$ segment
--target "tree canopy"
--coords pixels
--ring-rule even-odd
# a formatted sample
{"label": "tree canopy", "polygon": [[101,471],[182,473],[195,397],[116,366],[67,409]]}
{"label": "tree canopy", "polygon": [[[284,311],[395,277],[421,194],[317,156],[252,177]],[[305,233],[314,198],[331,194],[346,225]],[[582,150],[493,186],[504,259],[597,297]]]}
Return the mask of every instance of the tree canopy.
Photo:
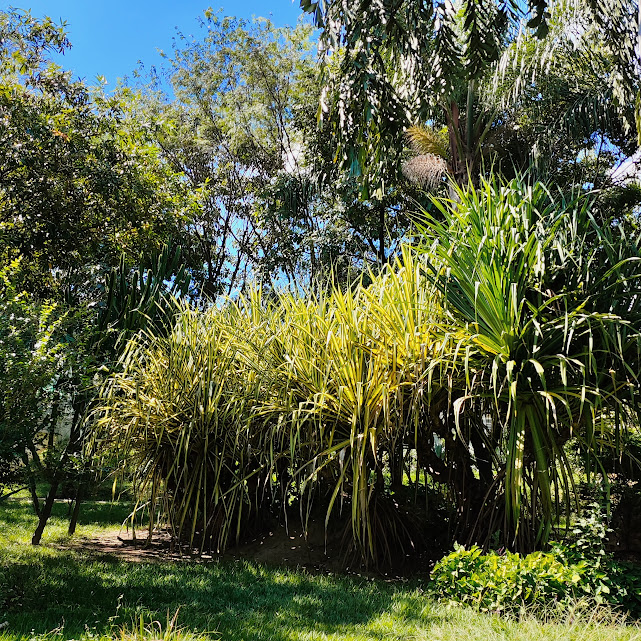
{"label": "tree canopy", "polygon": [[[561,98],[550,76],[572,57],[585,68],[586,74],[563,75],[567,105],[572,105],[574,123],[591,115],[598,118],[606,108],[610,114],[599,126],[615,120],[628,149],[635,136],[635,114],[639,115],[639,65],[636,53],[639,25],[637,2],[533,2],[527,3],[463,2],[458,9],[450,2],[425,3],[408,0],[393,2],[313,2],[303,0],[300,7],[313,15],[324,49],[325,89],[322,115],[336,135],[339,161],[345,169],[362,176],[364,191],[382,193],[383,184],[398,172],[397,154],[402,147],[404,133],[410,125],[431,123],[448,125],[451,168],[459,184],[478,174],[482,146],[491,130],[506,129],[505,112],[499,113],[505,102],[496,103],[492,88],[479,100],[479,90],[496,71],[504,81],[508,76],[515,91],[519,92],[521,109],[526,101],[537,102],[541,93],[544,102]],[[515,50],[528,42],[530,63]],[[601,78],[597,88],[590,84],[590,78]],[[572,77],[583,85],[570,87]],[[596,103],[586,95],[591,91]],[[598,102],[597,112],[590,110]]]}
{"label": "tree canopy", "polygon": [[[388,562],[427,541],[430,522],[448,518],[450,539],[529,550],[545,545],[571,513],[577,478],[589,483],[596,465],[605,494],[613,480],[625,486],[639,471],[625,447],[639,435],[639,181],[618,180],[616,166],[637,154],[639,3],[615,0],[421,2],[415,0],[301,1],[320,31],[318,59],[312,26],[278,27],[264,19],[242,20],[206,10],[194,35],[179,34],[161,69],[120,85],[112,94],[75,80],[49,58],[69,45],[63,28],[20,11],[0,12],[0,444],[1,484],[24,482],[41,517],[32,542],[38,543],[59,489],[68,485],[75,500],[71,529],[91,474],[103,465],[132,472],[142,499],[150,500],[149,536],[162,513],[180,542],[222,550],[250,526],[296,509],[306,520],[318,516],[365,563]],[[51,489],[40,507],[35,482],[47,478]]]}

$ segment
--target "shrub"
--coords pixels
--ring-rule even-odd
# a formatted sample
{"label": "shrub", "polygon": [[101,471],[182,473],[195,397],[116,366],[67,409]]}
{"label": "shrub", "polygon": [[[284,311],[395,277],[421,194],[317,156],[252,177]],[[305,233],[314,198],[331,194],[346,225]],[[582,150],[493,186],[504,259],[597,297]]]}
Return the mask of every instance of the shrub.
{"label": "shrub", "polygon": [[576,521],[567,540],[563,542],[553,544],[550,551],[565,565],[580,568],[581,580],[577,587],[581,596],[593,599],[598,603],[608,603],[629,612],[636,617],[641,617],[641,570],[631,564],[617,561],[606,549],[607,538],[611,531],[608,527],[606,517],[602,514],[599,504],[591,504],[586,513]]}
{"label": "shrub", "polygon": [[605,549],[608,532],[607,522],[595,505],[577,520],[567,540],[552,545],[550,552],[535,552],[525,556],[508,552],[501,555],[493,552],[484,555],[477,545],[467,549],[461,546],[437,563],[432,572],[431,587],[436,596],[472,606],[482,611],[505,612],[517,612],[526,607],[547,611],[570,605],[580,600],[613,606],[635,617],[641,617],[641,572],[632,565],[616,561]]}
{"label": "shrub", "polygon": [[576,587],[581,581],[580,568],[565,565],[550,553],[536,552],[523,557],[518,554],[507,552],[502,556],[494,552],[485,555],[476,545],[468,549],[458,545],[453,552],[437,563],[432,573],[432,588],[439,597],[470,605],[482,611],[513,612],[531,606],[546,608],[574,597]]}

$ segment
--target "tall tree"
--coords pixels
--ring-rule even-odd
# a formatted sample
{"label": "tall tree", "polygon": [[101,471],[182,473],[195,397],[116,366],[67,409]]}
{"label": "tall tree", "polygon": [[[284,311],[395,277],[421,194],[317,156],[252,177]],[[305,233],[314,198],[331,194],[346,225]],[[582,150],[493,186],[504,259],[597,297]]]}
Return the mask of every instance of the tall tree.
{"label": "tall tree", "polygon": [[[565,0],[554,4],[548,21],[549,35],[541,40],[527,30],[521,30],[512,43],[506,48],[483,88],[485,102],[497,105],[502,117],[520,132],[519,136],[527,145],[534,161],[553,175],[564,175],[576,184],[590,182],[600,187],[606,185],[617,154],[630,158],[636,150],[634,95],[641,89],[641,75],[631,76],[627,83],[628,100],[620,101],[620,61],[608,45],[609,31],[597,23],[588,7],[578,7],[576,2]],[[630,70],[634,67],[630,59]]]}
{"label": "tall tree", "polygon": [[[301,7],[314,15],[316,23],[322,30],[321,40],[325,46],[325,61],[331,90],[322,106],[337,136],[339,160],[353,173],[362,173],[367,189],[377,188],[400,167],[394,159],[403,143],[403,135],[410,124],[430,122],[447,125],[450,171],[461,184],[476,176],[483,153],[482,147],[501,114],[480,101],[479,85],[521,28],[541,39],[549,30],[552,5],[544,0],[534,0],[530,3],[482,1],[463,2],[458,12],[451,2],[426,3],[409,0],[344,3],[338,1],[318,2],[302,0]],[[590,25],[596,26],[604,54],[609,57],[612,71],[608,81],[611,97],[610,108],[616,109],[630,128],[629,107],[638,91],[639,66],[634,51],[639,24],[637,3],[612,0],[597,3],[575,1]],[[619,40],[624,44],[618,50],[613,43]]]}
{"label": "tall tree", "polygon": [[0,57],[0,224],[0,259],[4,264],[22,256],[23,287],[43,297],[66,295],[77,301],[87,298],[94,282],[119,261],[122,251],[127,255],[130,264],[136,264],[141,253],[158,250],[166,240],[175,240],[191,200],[179,177],[157,157],[137,130],[123,127],[123,104],[71,79],[71,74],[52,64],[48,57],[52,50],[62,51],[68,44],[63,31],[48,20],[36,21],[28,13],[0,13],[0,24],[4,37]]}
{"label": "tall tree", "polygon": [[[291,279],[297,271],[296,248],[292,247],[292,232],[287,222],[263,205],[273,198],[275,181],[281,186],[289,179],[302,180],[302,144],[292,124],[297,103],[305,101],[306,93],[315,93],[314,62],[310,50],[310,27],[277,28],[265,20],[246,21],[207,11],[201,25],[205,35],[198,39],[180,34],[174,50],[167,54],[168,72],[175,99],[168,103],[162,94],[146,104],[146,118],[156,124],[155,135],[165,160],[184,175],[199,197],[198,215],[191,221],[188,232],[194,239],[192,249],[204,266],[203,292],[211,297],[240,290],[248,278],[260,273],[265,265],[272,266]],[[308,215],[298,222],[306,229],[314,223]]]}
{"label": "tall tree", "polygon": [[61,288],[77,297],[94,276],[91,270],[106,271],[125,252],[133,263],[141,252],[149,252],[177,234],[182,205],[176,203],[176,194],[180,193],[180,184],[118,127],[118,105],[94,100],[84,85],[70,82],[67,76],[54,69],[40,72],[37,89],[30,89],[15,81],[5,80],[0,95],[0,107],[4,116],[4,126],[0,132],[0,172],[2,183],[0,252],[4,261],[24,256],[25,287],[44,296],[58,295]]}

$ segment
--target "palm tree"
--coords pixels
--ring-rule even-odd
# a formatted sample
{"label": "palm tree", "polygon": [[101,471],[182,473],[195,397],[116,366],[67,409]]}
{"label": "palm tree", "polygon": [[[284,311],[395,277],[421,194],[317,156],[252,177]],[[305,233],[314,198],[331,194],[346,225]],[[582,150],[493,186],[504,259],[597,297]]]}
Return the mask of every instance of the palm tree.
{"label": "palm tree", "polygon": [[[634,98],[641,87],[641,76],[631,77],[624,91],[621,86],[620,59],[609,47],[610,32],[596,24],[588,8],[566,0],[555,4],[548,19],[549,33],[545,39],[539,39],[526,30],[521,30],[512,43],[504,50],[483,89],[485,103],[494,104],[516,124],[529,131],[533,159],[540,165],[548,165],[552,171],[558,171],[553,162],[560,157],[559,149],[567,150],[566,155],[570,159],[593,148],[603,151],[616,147],[629,157],[636,151]],[[608,164],[601,159],[601,168]]]}
{"label": "palm tree", "polygon": [[[555,48],[559,30],[566,27],[558,16],[580,16],[590,37],[578,39],[593,48],[581,67],[589,79],[598,77],[604,63],[608,69],[599,87],[582,87],[578,91],[599,89],[574,109],[574,118],[587,113],[588,104],[597,106],[596,117],[607,111],[609,120],[618,120],[628,134],[634,131],[634,114],[631,108],[639,94],[639,66],[635,49],[641,24],[637,2],[574,0],[553,5],[551,11],[546,0],[530,0],[525,11],[521,2],[496,3],[492,0],[463,3],[459,13],[450,2],[432,4],[408,0],[389,3],[382,0],[345,3],[338,0],[322,2],[301,1],[301,8],[313,14],[325,45],[324,54],[330,51],[326,73],[330,89],[324,93],[322,116],[333,124],[338,142],[337,158],[350,173],[362,176],[370,194],[395,177],[398,149],[409,125],[428,122],[445,124],[448,132],[449,173],[459,185],[466,185],[469,176],[476,181],[484,146],[493,127],[506,124],[506,102],[492,99],[497,89],[484,90],[488,75],[499,62],[500,75],[509,68],[514,86],[526,96],[535,66],[507,63],[522,58],[521,42],[540,51],[537,79],[547,73],[551,55],[561,57],[572,52]],[[566,55],[566,74],[555,76],[564,79],[568,96],[582,52]],[[593,118],[591,135],[602,125]],[[545,122],[546,127],[558,127],[558,119]],[[640,115],[641,100],[636,101],[636,116]],[[510,151],[518,156],[518,143]],[[598,57],[600,66],[591,67]],[[553,37],[544,38],[550,30]]]}

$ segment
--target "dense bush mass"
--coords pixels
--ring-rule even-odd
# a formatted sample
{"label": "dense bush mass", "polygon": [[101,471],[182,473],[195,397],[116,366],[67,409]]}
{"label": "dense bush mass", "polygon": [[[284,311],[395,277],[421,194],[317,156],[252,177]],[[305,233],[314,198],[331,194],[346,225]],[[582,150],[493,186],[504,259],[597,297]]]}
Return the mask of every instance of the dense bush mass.
{"label": "dense bush mass", "polygon": [[609,604],[636,617],[641,616],[641,572],[632,566],[617,562],[605,550],[606,527],[600,512],[593,512],[576,523],[567,542],[554,544],[549,552],[535,552],[524,556],[506,551],[484,554],[478,546],[460,547],[437,563],[431,574],[431,589],[436,596],[467,605],[488,612],[519,614],[523,611],[557,612],[575,606],[582,600],[589,606]]}
{"label": "dense bush mass", "polygon": [[[559,509],[570,504],[574,471],[565,448],[568,442],[593,455],[627,430],[638,402],[639,315],[636,279],[639,239],[633,223],[599,223],[599,211],[588,197],[555,198],[543,184],[516,180],[457,190],[457,201],[434,200],[438,218],[425,218],[421,245],[409,248],[383,272],[346,290],[335,288],[323,294],[263,296],[259,290],[204,312],[181,308],[168,335],[146,332],[132,339],[116,372],[107,382],[98,411],[96,438],[114,446],[116,454],[135,466],[154,503],[165,508],[175,534],[220,550],[244,531],[246,520],[296,502],[306,519],[313,507],[324,513],[327,527],[342,527],[341,513],[348,515],[347,538],[367,562],[388,559],[419,544],[429,520],[429,494],[456,516],[450,527],[455,536],[484,543],[497,536],[502,544],[526,552],[548,541]],[[409,516],[411,506],[428,500],[427,514]]]}

